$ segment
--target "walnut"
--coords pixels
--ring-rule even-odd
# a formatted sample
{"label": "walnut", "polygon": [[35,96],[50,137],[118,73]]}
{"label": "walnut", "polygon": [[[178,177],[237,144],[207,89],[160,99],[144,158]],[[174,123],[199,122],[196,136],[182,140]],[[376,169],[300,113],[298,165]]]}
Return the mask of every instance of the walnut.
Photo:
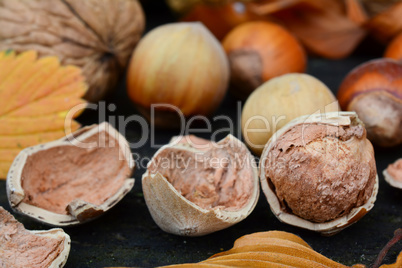
{"label": "walnut", "polygon": [[18,1],[10,0],[0,0],[0,50],[12,49],[20,52],[32,49],[38,51],[41,56],[57,55],[63,64],[71,64],[81,67],[90,87],[85,97],[89,101],[95,102],[101,99],[116,86],[120,73],[125,69],[130,56],[144,29],[144,15],[140,4],[135,0],[22,0]]}

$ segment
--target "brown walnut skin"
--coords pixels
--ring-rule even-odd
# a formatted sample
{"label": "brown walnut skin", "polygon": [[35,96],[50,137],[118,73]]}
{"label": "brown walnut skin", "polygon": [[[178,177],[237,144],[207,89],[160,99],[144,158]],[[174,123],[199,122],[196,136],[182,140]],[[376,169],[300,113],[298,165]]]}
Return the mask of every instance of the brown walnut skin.
{"label": "brown walnut skin", "polygon": [[325,223],[349,214],[352,209],[364,205],[372,195],[376,180],[376,168],[373,149],[371,143],[366,139],[364,127],[360,125],[345,128],[330,125],[318,124],[309,124],[308,126],[297,125],[286,132],[280,137],[270,151],[268,158],[264,164],[266,171],[265,175],[281,204],[283,210],[315,223]]}
{"label": "brown walnut skin", "polygon": [[357,67],[348,74],[340,86],[337,96],[340,104],[343,110],[356,111],[359,117],[364,123],[367,130],[367,137],[374,143],[380,146],[387,147],[395,146],[402,143],[402,83],[400,78],[402,77],[402,63],[396,61],[391,59],[376,59],[363,64]]}
{"label": "brown walnut skin", "polygon": [[20,52],[32,49],[38,51],[40,56],[57,55],[63,64],[69,64],[81,67],[89,85],[89,89],[85,96],[87,100],[94,102],[104,98],[106,94],[116,86],[120,73],[124,71],[132,52],[143,32],[145,21],[142,9],[137,0],[22,0],[18,1],[8,0],[0,0],[0,50],[10,49]]}

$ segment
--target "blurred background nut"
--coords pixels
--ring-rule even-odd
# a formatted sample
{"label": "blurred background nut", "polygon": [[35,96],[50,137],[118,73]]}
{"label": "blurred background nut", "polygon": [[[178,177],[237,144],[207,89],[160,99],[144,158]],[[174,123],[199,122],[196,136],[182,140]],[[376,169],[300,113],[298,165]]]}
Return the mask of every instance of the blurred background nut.
{"label": "blurred background nut", "polygon": [[265,145],[274,133],[293,119],[300,116],[315,113],[320,113],[340,110],[338,104],[333,94],[322,82],[310,75],[293,73],[280,76],[272,79],[266,82],[256,89],[249,97],[246,102],[242,111],[241,121],[242,127],[242,132],[246,143],[255,154],[260,155]]}
{"label": "blurred background nut", "polygon": [[385,54],[384,52],[384,57],[389,58],[391,58],[397,60],[402,61],[402,33],[398,35],[389,43],[389,44],[386,49]]}
{"label": "blurred background nut", "polygon": [[231,71],[231,82],[233,89],[233,94],[244,100],[250,93],[264,82],[274,77],[289,73],[302,73],[306,70],[307,57],[302,46],[294,36],[284,28],[274,23],[259,21],[241,24],[227,34],[222,43],[229,59]]}
{"label": "blurred background nut", "polygon": [[95,102],[103,98],[109,92],[115,89],[120,75],[124,70],[128,62],[129,58],[143,31],[145,22],[143,11],[137,0],[89,0],[85,1],[77,0],[38,0],[18,1],[0,0],[0,50],[12,49],[18,52],[34,49],[42,56],[54,55],[58,56],[62,63],[80,66],[90,88],[85,96],[88,101]]}
{"label": "blurred background nut", "polygon": [[337,95],[340,104],[343,110],[356,111],[359,117],[364,123],[367,130],[367,137],[374,143],[378,145],[388,147],[397,145],[402,143],[402,86],[401,82],[402,72],[402,63],[396,61],[391,59],[377,59],[362,64],[353,69],[344,79],[341,84]]}

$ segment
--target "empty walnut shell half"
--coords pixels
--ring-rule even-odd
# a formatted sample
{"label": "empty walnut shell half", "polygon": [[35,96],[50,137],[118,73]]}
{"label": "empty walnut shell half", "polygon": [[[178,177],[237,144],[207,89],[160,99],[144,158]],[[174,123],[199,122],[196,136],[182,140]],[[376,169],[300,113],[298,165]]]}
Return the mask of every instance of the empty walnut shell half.
{"label": "empty walnut shell half", "polygon": [[145,201],[152,216],[157,225],[165,231],[173,234],[187,236],[202,236],[226,228],[246,218],[253,211],[259,196],[259,187],[257,170],[254,158],[243,143],[229,134],[226,138],[216,143],[192,136],[181,136],[172,139],[171,143],[160,148],[149,163],[146,173],[142,176],[142,184]]}
{"label": "empty walnut shell half", "polygon": [[0,206],[0,267],[25,267],[38,268],[63,267],[67,260],[69,254],[71,241],[69,235],[59,228],[46,231],[29,231],[9,213],[5,209]]}
{"label": "empty walnut shell half", "polygon": [[378,179],[372,144],[366,137],[366,131],[362,123],[358,118],[355,112],[333,112],[331,113],[303,116],[295,119],[276,132],[266,145],[262,154],[259,168],[261,183],[263,191],[266,196],[272,211],[279,220],[288,224],[319,232],[325,235],[331,235],[338,232],[357,221],[373,208],[378,189]]}
{"label": "empty walnut shell half", "polygon": [[402,189],[402,158],[401,158],[394,163],[389,165],[383,172],[384,177],[385,181],[393,187],[397,188]]}
{"label": "empty walnut shell half", "polygon": [[132,188],[134,184],[134,179],[128,179],[132,172],[134,165],[129,146],[124,137],[108,123],[85,127],[62,139],[32,147],[27,148],[20,152],[13,162],[7,177],[7,193],[10,204],[13,210],[50,225],[61,226],[72,225],[85,222],[99,216],[108,210],[121,200]]}

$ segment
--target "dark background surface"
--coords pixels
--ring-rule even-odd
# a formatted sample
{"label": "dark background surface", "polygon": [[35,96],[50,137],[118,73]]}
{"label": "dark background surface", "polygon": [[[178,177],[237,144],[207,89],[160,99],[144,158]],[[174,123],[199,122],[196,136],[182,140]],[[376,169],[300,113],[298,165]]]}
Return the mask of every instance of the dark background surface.
{"label": "dark background surface", "polygon": [[[392,236],[395,229],[402,227],[402,191],[391,187],[383,180],[382,171],[389,164],[402,156],[402,146],[387,149],[375,148],[378,172],[380,179],[380,188],[374,208],[360,221],[332,237],[324,237],[318,234],[280,223],[270,211],[265,195],[261,194],[257,206],[247,219],[227,229],[206,236],[194,238],[176,236],[163,232],[153,221],[146,206],[141,189],[141,177],[145,170],[142,166],[149,160],[158,148],[151,148],[148,142],[145,146],[133,150],[143,161],[138,161],[134,176],[136,182],[133,190],[116,206],[103,216],[91,222],[79,226],[63,228],[72,238],[71,250],[66,267],[89,267],[122,266],[150,267],[170,264],[201,261],[216,253],[231,248],[235,240],[241,236],[255,232],[273,230],[281,230],[291,232],[298,235],[308,242],[315,250],[332,259],[347,265],[360,263],[368,265],[372,263],[381,249]],[[352,56],[343,60],[333,61],[310,57],[307,72],[321,80],[335,93],[342,80],[349,71],[359,64],[382,55],[383,47],[367,39]],[[124,78],[116,91],[107,98],[106,105],[113,103],[117,106],[116,111],[110,112],[107,116],[127,118],[137,112],[128,99],[125,89]],[[147,18],[147,30],[161,24],[175,20],[162,2],[144,1],[144,7]],[[234,120],[236,129],[238,127],[237,100],[228,94],[215,115],[228,115]],[[127,139],[131,142],[138,141],[142,133],[137,123],[131,123],[124,129]],[[28,230],[44,230],[50,227],[15,214],[17,219],[23,223]],[[179,134],[178,131],[164,131],[155,131],[156,143],[161,145],[167,143],[172,136]],[[78,120],[84,124],[97,123],[102,120],[95,111],[87,111]],[[11,211],[6,196],[5,181],[0,181],[0,205]],[[398,243],[390,252],[385,260],[386,263],[393,263],[402,248],[402,243]],[[228,124],[222,121],[215,121],[213,125],[213,131],[223,127],[227,128]],[[211,133],[202,136],[208,138]],[[221,138],[228,133],[221,133]],[[236,131],[233,135],[238,136]]]}

